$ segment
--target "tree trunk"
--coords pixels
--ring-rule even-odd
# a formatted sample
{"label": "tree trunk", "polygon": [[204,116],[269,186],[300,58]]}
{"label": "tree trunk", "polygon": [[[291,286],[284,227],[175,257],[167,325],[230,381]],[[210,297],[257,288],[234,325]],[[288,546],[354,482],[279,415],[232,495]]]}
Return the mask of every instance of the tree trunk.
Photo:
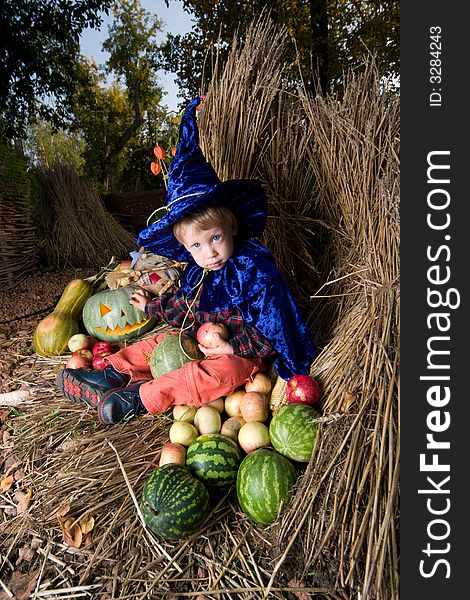
{"label": "tree trunk", "polygon": [[136,90],[134,94],[134,120],[126,129],[121,136],[116,144],[108,153],[104,160],[103,166],[104,170],[105,186],[105,190],[109,191],[109,185],[111,182],[111,190],[115,192],[114,187],[113,178],[111,177],[112,171],[112,166],[114,159],[125,147],[127,143],[136,132],[137,132],[144,122],[139,90]]}
{"label": "tree trunk", "polygon": [[[311,29],[312,35],[312,63],[314,72],[317,76],[322,93],[325,94],[328,88],[329,81],[328,74],[328,19],[327,4],[326,0],[309,0]],[[312,91],[315,93],[315,81],[311,82]]]}

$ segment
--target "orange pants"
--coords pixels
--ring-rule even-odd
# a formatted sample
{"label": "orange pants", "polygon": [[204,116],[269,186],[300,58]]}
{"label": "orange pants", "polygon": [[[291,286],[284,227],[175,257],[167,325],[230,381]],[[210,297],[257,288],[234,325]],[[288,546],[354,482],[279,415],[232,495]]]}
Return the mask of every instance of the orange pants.
{"label": "orange pants", "polygon": [[161,333],[154,337],[142,340],[106,357],[109,362],[117,371],[131,375],[131,382],[145,380],[139,390],[139,394],[146,409],[152,414],[164,412],[175,404],[185,404],[199,407],[204,404],[231,393],[237,388],[245,384],[251,376],[265,368],[260,358],[248,359],[233,355],[219,355],[189,362],[182,367],[163,375],[156,379],[152,378],[149,365],[149,358],[152,351],[158,343],[162,340],[166,333]]}

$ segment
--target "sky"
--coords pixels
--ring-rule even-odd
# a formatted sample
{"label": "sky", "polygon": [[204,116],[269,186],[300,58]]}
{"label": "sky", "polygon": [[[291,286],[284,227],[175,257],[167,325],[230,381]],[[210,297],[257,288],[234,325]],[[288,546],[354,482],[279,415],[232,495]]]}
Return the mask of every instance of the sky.
{"label": "sky", "polygon": [[[182,8],[182,3],[178,1],[172,0],[168,9],[163,0],[140,0],[141,6],[150,12],[157,15],[163,22],[163,30],[157,37],[157,42],[162,42],[168,32],[175,34],[183,34],[189,31],[192,25],[190,17]],[[95,60],[97,64],[103,64],[106,59],[106,54],[102,52],[101,46],[107,35],[108,26],[112,20],[112,15],[108,16],[104,15],[103,23],[100,31],[88,29],[84,32],[81,38],[81,50],[82,54]],[[178,102],[182,100],[177,98],[178,87],[174,79],[174,74],[168,74],[160,71],[159,75],[159,82],[166,94],[163,99],[163,104],[166,104],[170,110],[177,110]]]}

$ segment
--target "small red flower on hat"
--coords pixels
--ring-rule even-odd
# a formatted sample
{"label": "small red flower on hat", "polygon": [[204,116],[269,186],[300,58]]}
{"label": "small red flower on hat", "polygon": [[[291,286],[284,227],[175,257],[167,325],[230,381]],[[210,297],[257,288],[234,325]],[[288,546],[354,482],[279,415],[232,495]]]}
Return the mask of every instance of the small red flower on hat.
{"label": "small red flower on hat", "polygon": [[151,162],[151,163],[150,167],[152,172],[155,176],[159,175],[162,171],[162,168],[160,163],[158,162]]}
{"label": "small red flower on hat", "polygon": [[156,176],[162,173],[165,186],[167,188],[168,172],[168,168],[165,160],[167,156],[166,150],[160,145],[158,144],[154,147],[153,151],[157,161],[151,163],[150,167],[153,174]]}
{"label": "small red flower on hat", "polygon": [[175,147],[177,146],[173,146],[171,149],[171,155],[174,157],[176,153],[177,148]]}
{"label": "small red flower on hat", "polygon": [[162,160],[164,160],[166,157],[166,152],[164,148],[162,146],[158,145],[155,147],[154,148],[154,153],[157,159]]}

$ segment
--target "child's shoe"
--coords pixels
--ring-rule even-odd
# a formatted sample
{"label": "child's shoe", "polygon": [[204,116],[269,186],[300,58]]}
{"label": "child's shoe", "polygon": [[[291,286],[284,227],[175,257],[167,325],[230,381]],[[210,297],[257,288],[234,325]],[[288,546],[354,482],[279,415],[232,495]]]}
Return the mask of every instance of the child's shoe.
{"label": "child's shoe", "polygon": [[73,402],[85,402],[90,406],[96,408],[99,400],[104,393],[111,389],[124,386],[129,382],[131,376],[118,372],[110,365],[101,370],[71,369],[66,368],[60,371],[57,376],[56,381],[58,387],[67,398]]}
{"label": "child's shoe", "polygon": [[98,404],[98,416],[101,423],[108,425],[117,423],[126,418],[144,414],[148,412],[141,401],[139,393],[139,389],[143,381],[133,383],[128,386],[110,390],[100,400]]}

